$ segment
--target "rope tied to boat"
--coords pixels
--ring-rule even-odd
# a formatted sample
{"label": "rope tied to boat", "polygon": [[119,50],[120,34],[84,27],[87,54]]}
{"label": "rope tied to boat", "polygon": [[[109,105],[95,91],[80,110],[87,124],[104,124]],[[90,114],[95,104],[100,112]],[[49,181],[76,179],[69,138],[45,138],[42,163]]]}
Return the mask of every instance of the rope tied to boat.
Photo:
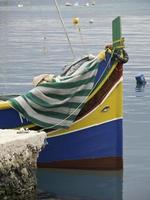
{"label": "rope tied to boat", "polygon": [[58,14],[63,27],[65,34],[69,44],[74,60],[75,58],[75,53],[74,53],[72,45],[68,34],[67,30],[65,26],[65,24],[61,15],[61,14],[58,3],[57,4],[57,0],[54,0],[54,1]]}
{"label": "rope tied to boat", "polygon": [[76,28],[79,34],[80,39],[82,46],[83,49],[86,54],[87,54],[87,48],[86,50],[84,39],[81,31],[80,24],[80,19],[77,17],[73,17],[72,22],[73,24]]}

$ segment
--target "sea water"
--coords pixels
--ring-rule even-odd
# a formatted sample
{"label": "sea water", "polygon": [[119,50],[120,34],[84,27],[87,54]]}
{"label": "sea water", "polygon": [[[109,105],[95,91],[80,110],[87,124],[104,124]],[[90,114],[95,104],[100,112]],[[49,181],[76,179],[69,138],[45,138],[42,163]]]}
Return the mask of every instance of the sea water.
{"label": "sea water", "polygon": [[[59,1],[59,6],[72,46],[76,58],[89,53],[96,54],[103,49],[106,44],[111,43],[111,22],[118,14],[122,19],[122,28],[123,34],[126,40],[126,48],[130,59],[128,63],[124,65],[124,170],[120,172],[114,171],[87,171],[65,170],[37,170],[38,187],[40,191],[39,199],[46,199],[55,198],[72,200],[76,199],[89,200],[150,200],[150,131],[150,54],[150,0],[108,0],[102,1],[98,0],[94,6],[84,6],[89,1],[81,0],[78,6],[65,6],[65,1]],[[0,0],[0,95],[11,94],[23,94],[32,88],[32,78],[38,74],[47,73],[52,73],[59,74],[65,64],[69,63],[74,59],[53,1],[51,0]],[[147,84],[142,87],[136,87],[135,75],[144,74]],[[72,18],[76,16],[80,18],[80,28],[81,32],[78,31],[77,27],[72,24]],[[77,2],[72,0],[73,3]]]}

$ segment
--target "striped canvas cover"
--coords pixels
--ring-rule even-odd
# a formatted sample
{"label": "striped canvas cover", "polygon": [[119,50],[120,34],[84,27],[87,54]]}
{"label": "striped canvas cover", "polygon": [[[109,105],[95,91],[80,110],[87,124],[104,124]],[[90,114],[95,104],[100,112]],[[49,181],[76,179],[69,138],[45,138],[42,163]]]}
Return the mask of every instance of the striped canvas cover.
{"label": "striped canvas cover", "polygon": [[[78,114],[82,108],[85,102],[93,87],[94,82],[96,74],[98,69],[99,59],[95,57],[94,59],[90,60],[85,59],[80,62],[76,65],[71,65],[71,67],[64,73],[60,76],[56,76],[56,81],[52,81],[45,83],[43,83],[34,88],[24,95],[11,99],[9,101],[14,109],[15,109],[31,122],[41,127],[47,128],[51,128],[56,129],[69,127],[75,119]],[[75,69],[76,66],[79,68]]]}

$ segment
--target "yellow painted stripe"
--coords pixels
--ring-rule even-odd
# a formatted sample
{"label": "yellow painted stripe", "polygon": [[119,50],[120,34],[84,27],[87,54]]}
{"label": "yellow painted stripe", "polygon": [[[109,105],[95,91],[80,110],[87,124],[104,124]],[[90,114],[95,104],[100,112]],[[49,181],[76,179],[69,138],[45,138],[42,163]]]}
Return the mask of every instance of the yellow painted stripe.
{"label": "yellow painted stripe", "polygon": [[1,101],[0,104],[0,110],[3,110],[11,108],[11,106],[9,102],[7,101]]}
{"label": "yellow painted stripe", "polygon": [[[92,111],[91,112],[81,119],[72,124],[68,129],[58,130],[48,133],[48,137],[52,137],[62,135],[67,134],[71,132],[85,128],[91,126],[103,123],[107,121],[110,121],[114,119],[121,118],[122,118],[123,113],[122,106],[123,108],[122,101],[122,90],[123,86],[122,85],[122,81],[115,86],[106,98],[101,105],[99,105]],[[105,106],[109,106],[111,108],[106,112],[102,112],[103,108],[107,107]]]}

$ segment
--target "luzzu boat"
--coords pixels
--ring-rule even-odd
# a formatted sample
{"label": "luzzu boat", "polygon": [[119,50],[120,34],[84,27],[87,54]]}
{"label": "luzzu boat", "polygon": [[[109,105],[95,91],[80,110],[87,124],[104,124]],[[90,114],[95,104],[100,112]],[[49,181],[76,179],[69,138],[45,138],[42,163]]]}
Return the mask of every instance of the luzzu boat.
{"label": "luzzu boat", "polygon": [[19,129],[22,127],[37,130],[45,130],[47,133],[47,144],[40,154],[38,160],[38,166],[41,167],[58,168],[81,169],[112,170],[119,170],[123,168],[122,136],[123,132],[122,128],[123,118],[123,83],[123,63],[127,62],[128,57],[124,49],[124,41],[121,35],[121,24],[120,17],[118,17],[112,22],[113,36],[113,45],[108,47],[97,56],[93,58],[86,57],[74,63],[67,68],[61,76],[57,77],[50,81],[41,83],[27,94],[5,101],[0,101],[0,129]]}

